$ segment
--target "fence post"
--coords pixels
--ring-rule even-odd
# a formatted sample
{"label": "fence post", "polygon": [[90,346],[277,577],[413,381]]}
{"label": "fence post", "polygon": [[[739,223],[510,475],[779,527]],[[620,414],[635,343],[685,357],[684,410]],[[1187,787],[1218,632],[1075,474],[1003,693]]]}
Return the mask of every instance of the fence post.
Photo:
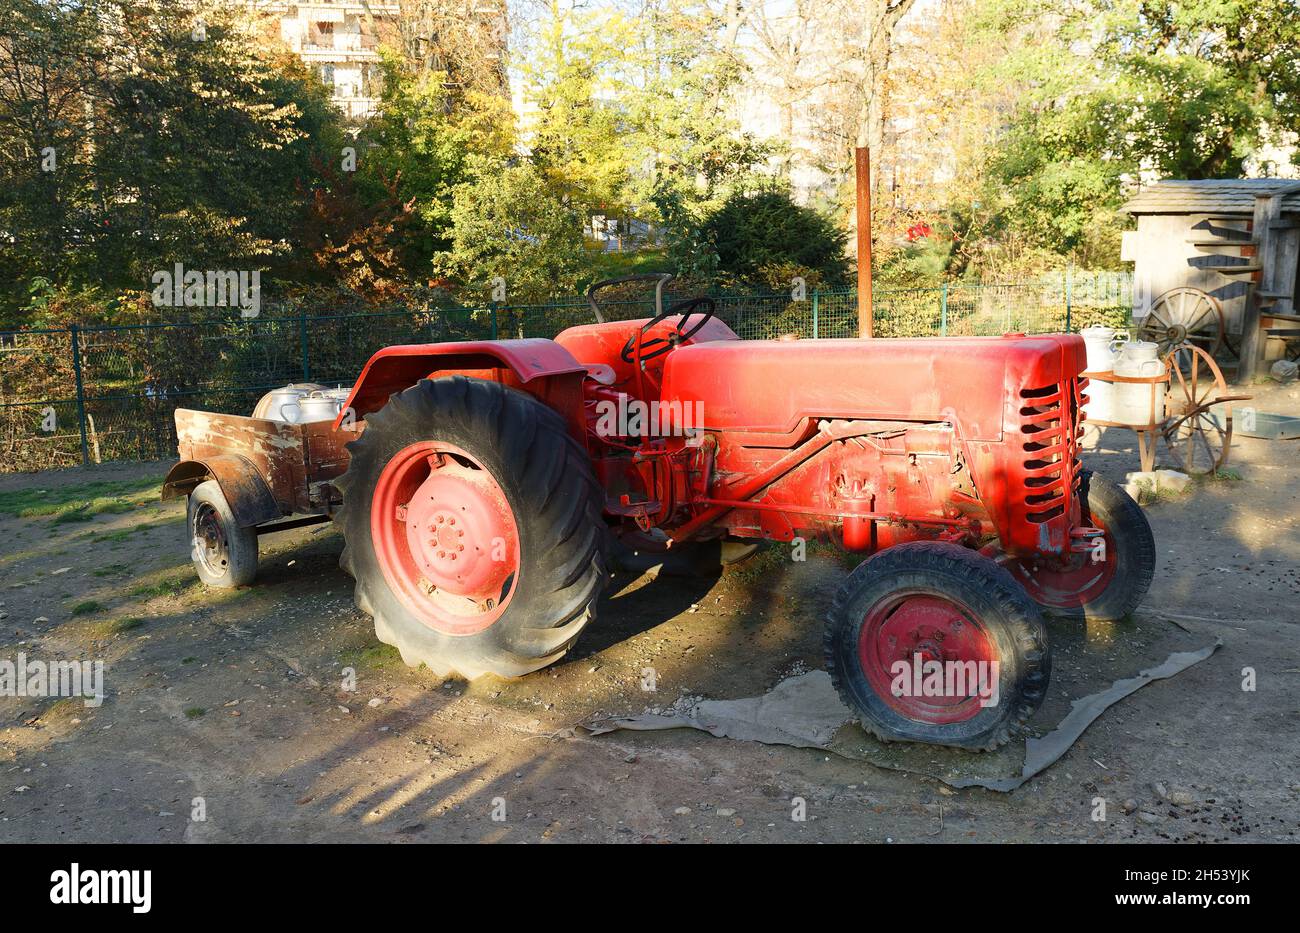
{"label": "fence post", "polygon": [[947,337],[948,313],[949,285],[946,281],[942,284],[941,303],[941,336]]}
{"label": "fence post", "polygon": [[69,329],[71,340],[72,357],[74,369],[78,417],[83,465],[88,465],[90,460],[87,430],[87,415],[85,405],[84,381],[79,341],[79,329],[76,324],[72,324]]}
{"label": "fence post", "polygon": [[812,335],[813,339],[817,339],[819,335],[819,293],[818,289],[814,288],[812,299]]}
{"label": "fence post", "polygon": [[491,320],[491,339],[495,341],[499,336],[499,326],[498,307],[496,302],[490,302]]}
{"label": "fence post", "polygon": [[1065,331],[1068,333],[1072,332],[1072,264],[1067,266],[1066,275],[1066,318]]}
{"label": "fence post", "polygon": [[302,361],[303,383],[310,383],[309,345],[306,313],[305,308],[300,312],[299,319],[300,341]]}

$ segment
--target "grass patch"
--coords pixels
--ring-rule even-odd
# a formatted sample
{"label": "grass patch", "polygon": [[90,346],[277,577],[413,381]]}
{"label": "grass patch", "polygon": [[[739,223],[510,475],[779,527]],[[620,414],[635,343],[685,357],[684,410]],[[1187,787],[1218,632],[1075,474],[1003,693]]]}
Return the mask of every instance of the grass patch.
{"label": "grass patch", "polygon": [[98,514],[121,514],[133,511],[138,508],[147,503],[125,499],[109,499],[102,506],[98,508]]}
{"label": "grass patch", "polygon": [[202,717],[207,712],[205,708],[196,706],[187,708],[184,710],[184,714],[187,719],[193,720]]}
{"label": "grass patch", "polygon": [[130,591],[129,595],[134,598],[150,599],[166,596],[179,596],[196,584],[199,580],[192,572],[188,570],[162,578],[156,582],[138,587]]}
{"label": "grass patch", "polygon": [[364,669],[375,670],[401,665],[401,655],[395,647],[385,644],[373,644],[361,648],[346,650],[341,654],[340,659],[344,667],[352,667],[358,670]]}
{"label": "grass patch", "polygon": [[89,627],[87,633],[92,637],[98,639],[105,639],[115,637],[140,627],[144,624],[145,620],[139,617],[126,617],[119,619],[111,620],[95,623]]}
{"label": "grass patch", "polygon": [[88,505],[67,510],[56,514],[52,523],[57,525],[91,521],[94,517],[95,513],[89,510]]}
{"label": "grass patch", "polygon": [[7,513],[19,518],[54,516],[59,523],[86,521],[98,513],[117,514],[129,511],[156,500],[162,479],[149,478],[123,481],[101,481],[65,486],[52,489],[28,489],[0,492],[0,513]]}
{"label": "grass patch", "polygon": [[778,543],[773,545],[763,547],[751,557],[735,565],[725,568],[725,576],[729,579],[741,584],[752,585],[767,577],[788,562],[790,553],[788,545]]}
{"label": "grass patch", "polygon": [[148,531],[161,526],[162,522],[144,522],[124,528],[110,531],[95,532],[83,536],[94,543],[107,542],[121,542],[139,533]]}
{"label": "grass patch", "polygon": [[840,565],[847,571],[852,571],[864,561],[869,555],[862,553],[847,550],[840,546],[831,542],[817,539],[812,539],[807,542],[807,553],[809,557],[816,556],[832,560]]}
{"label": "grass patch", "polygon": [[181,665],[186,665],[194,663],[199,659],[193,656],[187,656],[180,661]]}
{"label": "grass patch", "polygon": [[129,571],[129,566],[124,564],[113,564],[98,568],[91,572],[97,577],[104,577],[120,575]]}
{"label": "grass patch", "polygon": [[71,613],[74,617],[92,614],[103,610],[106,607],[101,603],[94,600],[87,600],[75,604],[71,609]]}
{"label": "grass patch", "polygon": [[85,708],[83,697],[66,697],[56,701],[40,713],[39,718],[42,723],[48,726],[68,721],[81,715]]}
{"label": "grass patch", "polygon": [[[725,575],[728,579],[747,586],[758,584],[766,580],[775,581],[780,579],[780,573],[797,563],[794,559],[796,555],[795,545],[790,542],[765,542],[756,554],[738,564],[725,568]],[[868,555],[846,550],[834,543],[817,539],[805,539],[803,546],[803,562],[816,558],[829,561],[843,567],[846,572],[854,570]]]}

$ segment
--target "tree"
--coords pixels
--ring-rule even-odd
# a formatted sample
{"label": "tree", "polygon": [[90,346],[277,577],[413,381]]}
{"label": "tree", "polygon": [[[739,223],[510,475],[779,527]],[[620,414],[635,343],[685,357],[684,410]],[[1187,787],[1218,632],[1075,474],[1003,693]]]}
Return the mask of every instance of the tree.
{"label": "tree", "polygon": [[1143,176],[1192,178],[1237,177],[1249,169],[1267,171],[1264,154],[1300,129],[1300,8],[1294,0],[1196,0],[1175,5],[1134,0],[1100,0],[1079,4],[1062,14],[1054,3],[1013,0],[985,5],[974,28],[989,33],[1024,32],[1046,41],[1022,44],[984,78],[1014,87],[1019,93],[997,154],[991,158],[992,194],[1005,229],[1027,234],[1031,242],[1051,251],[1109,262],[1117,259],[1119,212],[1125,189]]}
{"label": "tree", "polygon": [[393,196],[412,207],[400,240],[393,244],[409,276],[418,279],[428,275],[434,254],[449,247],[454,193],[458,186],[471,180],[470,155],[477,154],[482,165],[506,159],[514,143],[513,120],[508,101],[496,94],[474,91],[452,94],[446,86],[446,73],[416,70],[392,54],[383,55],[384,88],[379,113],[358,136],[357,194],[364,202],[383,203]]}
{"label": "tree", "polygon": [[538,23],[521,60],[526,110],[522,122],[522,136],[536,166],[551,188],[579,209],[618,213],[632,170],[621,136],[627,129],[623,108],[627,90],[627,50],[634,45],[634,24],[617,9],[589,9],[568,0],[550,0],[542,6]]}
{"label": "tree", "polygon": [[796,204],[786,189],[770,188],[751,193],[735,192],[702,224],[702,239],[715,246],[719,268],[743,280],[756,281],[770,278],[773,267],[797,267],[817,273],[821,281],[833,286],[844,284],[846,234],[830,220],[813,209]]}
{"label": "tree", "polygon": [[771,156],[775,148],[742,129],[729,107],[748,72],[735,47],[743,16],[739,0],[727,0],[718,10],[707,0],[642,0],[635,21],[639,25],[636,49],[629,55],[631,79],[625,91],[623,143],[631,169],[627,191],[634,210],[642,211],[659,204],[668,189],[683,203],[697,207],[715,207],[732,189],[757,182],[756,169]]}
{"label": "tree", "polygon": [[92,221],[85,213],[85,194],[90,188],[95,152],[86,140],[86,114],[100,105],[105,63],[94,42],[98,26],[93,8],[72,2],[47,3],[40,0],[0,0],[0,147],[7,155],[0,163],[0,237],[7,241],[0,253],[0,278],[9,303],[21,303],[32,269],[45,270],[44,282],[51,283],[57,272],[51,267],[72,257],[79,240],[87,235]]}
{"label": "tree", "polygon": [[502,95],[508,91],[505,50],[507,46],[509,26],[506,0],[478,0],[468,3],[451,0],[405,0],[401,6],[402,11],[396,22],[404,64],[417,76],[438,75],[450,97],[473,93]]}
{"label": "tree", "polygon": [[512,303],[547,300],[551,296],[573,292],[588,263],[584,244],[582,220],[573,207],[553,191],[542,174],[528,160],[506,165],[476,160],[471,172],[474,180],[457,186],[451,213],[451,246],[435,256],[434,271],[488,297],[497,281],[503,282],[507,300]]}
{"label": "tree", "polygon": [[[0,167],[0,225],[14,249],[2,268],[11,297],[34,275],[63,288],[146,289],[152,272],[178,262],[197,269],[273,269],[290,258],[295,234],[308,208],[296,191],[315,182],[311,159],[318,151],[337,159],[344,137],[323,87],[293,60],[260,55],[227,6],[181,8],[161,0],[89,0],[83,3],[0,0],[0,147],[23,156]],[[53,148],[58,165],[45,173],[39,154]]]}

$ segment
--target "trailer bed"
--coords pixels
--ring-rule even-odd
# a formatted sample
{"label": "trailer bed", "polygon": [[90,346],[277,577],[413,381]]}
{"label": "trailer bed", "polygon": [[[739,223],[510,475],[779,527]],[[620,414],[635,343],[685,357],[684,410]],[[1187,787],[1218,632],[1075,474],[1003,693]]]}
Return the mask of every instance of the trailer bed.
{"label": "trailer bed", "polygon": [[332,481],[346,471],[350,457],[344,445],[358,436],[358,430],[335,429],[332,420],[297,424],[269,419],[183,409],[174,412],[180,460],[164,482],[163,499],[187,495],[200,482],[209,477],[217,480],[241,526],[262,524],[291,514],[330,515],[342,500]]}

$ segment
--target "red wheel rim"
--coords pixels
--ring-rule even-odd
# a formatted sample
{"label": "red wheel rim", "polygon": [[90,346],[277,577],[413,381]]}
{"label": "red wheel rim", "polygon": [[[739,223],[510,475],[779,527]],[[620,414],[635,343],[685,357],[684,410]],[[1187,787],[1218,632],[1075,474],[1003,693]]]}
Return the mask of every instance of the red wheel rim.
{"label": "red wheel rim", "polygon": [[964,681],[970,689],[966,694],[924,695],[924,691],[905,689],[900,696],[895,691],[898,661],[907,664],[908,685],[916,686],[912,672],[920,664],[936,661],[948,668],[948,662],[978,662],[990,688],[996,684],[998,652],[988,631],[972,610],[962,602],[927,592],[898,592],[877,603],[868,611],[859,634],[858,653],[863,672],[873,691],[893,710],[912,720],[939,725],[971,720],[985,704],[977,690],[980,681]]}
{"label": "red wheel rim", "polygon": [[1028,558],[1006,562],[1007,568],[1022,585],[1033,600],[1041,605],[1058,609],[1081,608],[1101,596],[1110,584],[1115,574],[1116,551],[1112,537],[1101,522],[1094,517],[1089,522],[1104,531],[1105,560],[1095,561],[1091,552],[1073,553],[1066,561],[1055,561],[1044,558]]}
{"label": "red wheel rim", "polygon": [[487,629],[503,614],[518,584],[520,550],[517,526],[510,506],[499,484],[477,459],[453,445],[428,441],[409,446],[393,456],[379,477],[372,500],[371,535],[380,569],[392,590],[419,619],[434,630],[451,635],[468,635]]}

